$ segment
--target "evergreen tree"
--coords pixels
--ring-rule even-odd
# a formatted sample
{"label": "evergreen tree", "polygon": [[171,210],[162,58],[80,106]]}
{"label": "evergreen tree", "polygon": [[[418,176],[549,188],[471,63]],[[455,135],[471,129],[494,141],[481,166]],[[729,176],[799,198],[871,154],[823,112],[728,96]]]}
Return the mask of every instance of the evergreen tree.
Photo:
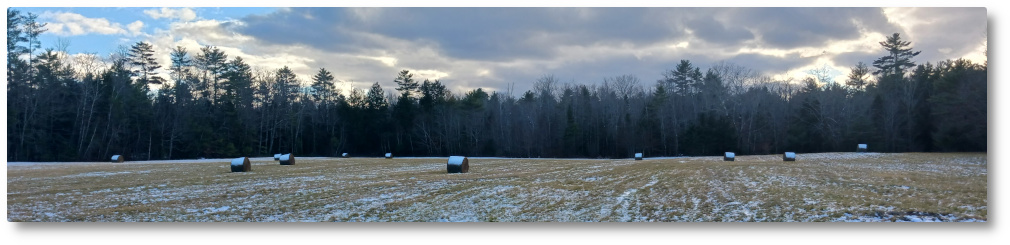
{"label": "evergreen tree", "polygon": [[709,69],[702,80],[699,92],[703,105],[703,110],[708,111],[713,111],[726,112],[727,108],[724,99],[729,97],[729,92],[722,79],[714,70]]}
{"label": "evergreen tree", "polygon": [[402,70],[393,81],[399,86],[395,89],[401,92],[393,109],[393,118],[395,126],[396,151],[406,153],[413,153],[413,145],[408,143],[412,141],[412,134],[410,134],[410,130],[414,123],[416,113],[415,108],[416,101],[411,93],[419,89],[419,84],[412,78],[414,74],[410,74],[408,70]]}
{"label": "evergreen tree", "polygon": [[36,50],[41,49],[41,42],[38,37],[49,29],[45,28],[48,23],[41,23],[37,22],[38,15],[30,12],[28,12],[21,17],[21,21],[23,30],[20,32],[25,35],[23,40],[28,43],[25,50],[28,55],[29,66],[32,66],[33,56]]}
{"label": "evergreen tree", "polygon": [[916,65],[910,60],[922,52],[920,51],[915,51],[913,52],[909,41],[901,41],[900,37],[898,33],[894,33],[892,36],[888,37],[886,41],[878,42],[888,53],[888,55],[879,58],[873,62],[873,66],[879,69],[873,73],[874,75],[903,77],[906,69]]}
{"label": "evergreen tree", "polygon": [[462,100],[462,109],[465,110],[474,111],[481,110],[485,108],[485,104],[489,96],[482,88],[478,88],[465,94]]}
{"label": "evergreen tree", "polygon": [[942,62],[936,66],[940,71],[933,85],[934,95],[928,100],[932,106],[931,114],[935,120],[934,142],[939,151],[987,151],[987,68],[963,59],[956,60]]}
{"label": "evergreen tree", "polygon": [[275,81],[274,86],[276,87],[275,92],[279,98],[275,102],[281,103],[279,105],[285,106],[293,102],[299,90],[299,82],[296,75],[289,67],[285,66],[282,68],[277,70],[275,74]]}
{"label": "evergreen tree", "polygon": [[24,17],[20,11],[12,8],[8,8],[7,13],[7,68],[7,79],[9,85],[16,81],[22,80],[15,76],[26,73],[27,72],[21,71],[19,73],[19,68],[26,68],[27,64],[20,65],[24,62],[20,58],[21,55],[28,52],[28,48],[19,44],[23,42],[27,42],[28,38],[24,34],[24,30],[23,25],[24,21]]}
{"label": "evergreen tree", "polygon": [[8,8],[7,11],[7,47],[8,59],[17,58],[19,54],[26,51],[22,51],[22,47],[18,46],[18,43],[27,41],[27,38],[22,35],[23,31],[21,26],[23,22],[24,17],[18,9]]}
{"label": "evergreen tree", "polygon": [[651,156],[674,155],[718,155],[727,150],[744,155],[796,152],[849,151],[858,143],[870,143],[872,151],[987,151],[987,65],[961,59],[913,66],[911,45],[893,36],[882,43],[889,54],[876,62],[877,76],[871,78],[866,64],[856,64],[849,73],[848,90],[838,84],[821,85],[809,78],[799,86],[718,64],[702,75],[699,68],[684,59],[647,93],[630,74],[604,79],[603,84],[564,84],[550,74],[536,80],[531,90],[514,97],[510,90],[490,92],[482,88],[451,94],[445,82],[425,80],[419,84],[407,70],[396,73],[397,94],[389,95],[376,83],[366,90],[352,89],[346,99],[334,87],[334,75],[322,68],[304,85],[291,68],[255,71],[240,57],[229,60],[224,52],[209,45],[192,59],[184,48],[177,47],[171,51],[170,83],[162,84],[161,92],[151,97],[146,80],[156,79],[153,47],[144,42],[109,56],[111,67],[74,69],[63,53],[41,47],[37,36],[46,28],[30,14],[8,8],[7,161],[100,161],[116,153],[131,159],[189,159],[201,157],[268,156],[278,152],[327,157],[342,151],[361,156],[385,154],[442,156],[451,154],[515,157],[627,157],[638,151]]}
{"label": "evergreen tree", "polygon": [[685,95],[697,93],[702,84],[702,74],[699,68],[693,66],[689,60],[681,60],[674,70],[667,71],[663,74],[664,78],[661,80],[666,89],[671,89],[678,95]]}
{"label": "evergreen tree", "polygon": [[851,68],[850,72],[846,81],[846,85],[850,86],[858,90],[861,90],[868,84],[869,70],[865,63],[859,62],[856,66]]}
{"label": "evergreen tree", "polygon": [[363,98],[364,110],[362,120],[360,125],[364,133],[360,138],[366,147],[370,147],[369,151],[377,153],[391,152],[392,148],[388,143],[391,133],[388,126],[388,114],[389,104],[385,97],[385,93],[377,81],[372,85]]}
{"label": "evergreen tree", "polygon": [[410,74],[408,70],[401,70],[394,82],[399,86],[395,89],[400,92],[401,92],[401,96],[406,97],[410,97],[412,92],[416,91],[420,85],[413,78],[413,74]]}
{"label": "evergreen tree", "polygon": [[171,53],[171,67],[170,65],[171,76],[176,85],[183,83],[185,79],[189,76],[189,69],[192,65],[192,61],[190,58],[186,49],[178,45]]}
{"label": "evergreen tree", "polygon": [[928,103],[933,93],[933,81],[936,80],[936,70],[931,63],[918,65],[913,71],[911,78],[912,86],[916,87],[915,91],[918,92],[914,96],[915,103],[913,108],[910,128],[911,132],[908,132],[909,136],[913,138],[914,143],[917,147],[912,151],[933,151],[933,143],[932,133],[933,129],[932,106]]}
{"label": "evergreen tree", "polygon": [[318,72],[313,78],[313,82],[311,86],[313,90],[313,97],[315,101],[320,102],[328,102],[332,99],[335,94],[335,88],[333,83],[334,79],[333,75],[328,71],[324,68],[320,68]]}
{"label": "evergreen tree", "polygon": [[252,89],[253,75],[250,67],[241,57],[237,57],[226,64],[223,75],[224,80],[223,84],[224,90],[223,100],[231,102],[235,106],[245,108],[251,106],[252,98]]}
{"label": "evergreen tree", "polygon": [[222,89],[219,83],[219,79],[224,73],[226,68],[227,56],[225,53],[215,46],[206,46],[201,48],[201,53],[195,57],[195,64],[202,72],[201,81],[197,88],[201,91],[202,97],[208,98],[211,101],[216,103],[219,97],[218,92]]}
{"label": "evergreen tree", "polygon": [[385,93],[381,87],[378,82],[375,82],[366,93],[364,101],[365,107],[366,109],[374,111],[379,111],[384,110],[388,108],[388,103],[385,97]]}
{"label": "evergreen tree", "polygon": [[129,53],[130,64],[140,69],[132,71],[133,75],[138,77],[138,82],[145,84],[162,84],[164,79],[154,76],[158,73],[154,71],[161,68],[154,57],[154,50],[152,45],[146,42],[138,42],[130,48]]}
{"label": "evergreen tree", "polygon": [[449,95],[449,93],[445,86],[438,80],[433,81],[435,82],[430,82],[426,79],[420,87],[421,98],[419,100],[419,104],[422,109],[426,112],[431,112],[435,105],[443,103]]}

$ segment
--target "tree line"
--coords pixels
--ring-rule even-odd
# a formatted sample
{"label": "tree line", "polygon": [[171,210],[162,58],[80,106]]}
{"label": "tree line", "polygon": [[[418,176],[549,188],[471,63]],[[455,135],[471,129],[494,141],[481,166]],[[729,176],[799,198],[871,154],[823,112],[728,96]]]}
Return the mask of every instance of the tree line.
{"label": "tree line", "polygon": [[[267,71],[253,69],[240,57],[232,57],[212,45],[196,50],[174,47],[170,64],[158,64],[152,44],[140,42],[105,57],[94,55],[69,56],[58,47],[42,50],[38,36],[46,30],[35,14],[8,9],[7,104],[7,161],[96,161],[118,153],[132,160],[210,158],[268,155],[291,152],[297,155],[336,156],[346,151],[353,156],[378,156],[386,151],[405,156],[465,156],[627,158],[640,151],[649,156],[718,155],[727,150],[743,154],[777,154],[785,151],[806,152],[853,151],[857,143],[868,143],[871,151],[887,152],[928,151],[987,151],[987,65],[960,59],[921,64],[911,61],[918,53],[896,33],[880,43],[885,55],[868,65],[860,62],[852,68],[846,81],[834,81],[822,72],[801,81],[775,80],[742,66],[720,61],[705,70],[685,59],[651,85],[632,75],[609,76],[594,84],[563,83],[556,76],[546,75],[533,82],[533,88],[516,96],[510,91],[486,91],[481,88],[454,94],[439,80],[416,79],[407,69],[390,76],[396,84],[395,93],[388,93],[376,82],[368,90],[353,89],[346,94],[336,88],[333,74],[323,67],[311,78],[300,78],[288,67]],[[166,70],[170,79],[163,79],[158,70]]]}

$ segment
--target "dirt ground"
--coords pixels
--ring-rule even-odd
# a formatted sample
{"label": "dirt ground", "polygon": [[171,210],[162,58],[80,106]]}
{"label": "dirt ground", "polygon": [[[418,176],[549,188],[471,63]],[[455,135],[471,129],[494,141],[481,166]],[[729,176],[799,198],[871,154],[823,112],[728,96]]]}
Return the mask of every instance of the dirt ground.
{"label": "dirt ground", "polygon": [[9,221],[267,221],[497,221],[606,222],[625,221],[668,222],[699,221],[831,222],[854,221],[987,221],[987,162],[985,153],[819,153],[797,155],[797,162],[783,162],[781,155],[739,156],[732,162],[722,161],[722,156],[634,160],[470,158],[470,173],[446,174],[446,158],[297,158],[297,165],[283,166],[271,158],[254,158],[251,172],[231,173],[228,159],[110,163],[7,163],[7,216]]}

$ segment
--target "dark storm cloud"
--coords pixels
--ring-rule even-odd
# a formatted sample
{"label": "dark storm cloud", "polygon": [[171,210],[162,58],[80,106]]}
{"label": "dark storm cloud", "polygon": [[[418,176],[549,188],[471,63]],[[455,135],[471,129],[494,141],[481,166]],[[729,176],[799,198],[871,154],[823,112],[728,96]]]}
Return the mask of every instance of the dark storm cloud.
{"label": "dark storm cloud", "polygon": [[706,42],[722,45],[735,45],[747,40],[753,39],[754,35],[748,30],[739,25],[726,25],[716,20],[710,16],[703,16],[703,17],[686,21],[686,26],[694,31],[694,35]]}
{"label": "dark storm cloud", "polygon": [[[265,15],[247,16],[235,30],[265,43],[282,45],[301,44],[324,51],[348,56],[391,57],[398,59],[396,65],[385,66],[366,60],[352,65],[340,64],[363,74],[382,73],[383,77],[358,79],[386,81],[398,69],[437,70],[451,74],[444,81],[457,81],[460,87],[479,87],[503,89],[510,83],[516,83],[518,91],[545,74],[554,74],[566,82],[597,83],[604,77],[633,73],[649,86],[661,77],[662,72],[673,68],[680,59],[687,59],[703,70],[720,61],[728,61],[768,75],[780,74],[816,63],[821,56],[804,57],[799,54],[823,51],[838,66],[852,66],[861,61],[868,64],[883,54],[883,50],[857,50],[851,53],[831,53],[828,45],[840,41],[859,41],[866,32],[886,35],[905,31],[880,8],[294,8]],[[925,51],[919,58],[935,62],[942,54],[934,56],[941,49],[960,54],[975,47],[963,43],[966,35],[975,35],[980,42],[985,20],[985,9],[944,9],[913,9],[914,18],[927,22],[911,27],[914,48]],[[473,76],[479,69],[488,69],[492,77]],[[324,58],[318,58],[319,66],[329,66]],[[760,53],[787,53],[783,57]],[[680,42],[689,42],[687,47],[677,47]],[[413,52],[418,50],[431,50],[435,52]]]}
{"label": "dark storm cloud", "polygon": [[557,54],[557,46],[626,45],[642,46],[664,41],[675,41],[685,36],[685,29],[690,29],[696,37],[709,44],[720,45],[727,49],[736,49],[745,41],[760,37],[762,46],[777,48],[791,48],[822,45],[833,40],[859,38],[858,23],[868,30],[888,33],[898,30],[889,23],[880,8],[364,8],[293,8],[289,11],[280,11],[267,15],[246,17],[240,32],[271,43],[286,44],[298,43],[339,52],[382,47],[373,40],[361,37],[364,32],[403,40],[430,43],[454,58],[499,61],[523,58],[546,58]]}
{"label": "dark storm cloud", "polygon": [[244,25],[234,28],[239,32],[265,42],[285,45],[296,44],[304,44],[314,47],[337,51],[349,51],[338,48],[347,46],[351,40],[347,33],[336,29],[337,20],[344,19],[346,14],[338,9],[332,8],[298,8],[297,11],[303,11],[312,14],[317,14],[322,11],[327,11],[321,15],[335,21],[323,21],[312,17],[312,15],[300,14],[294,11],[288,12],[281,11],[263,15],[251,15],[242,19]]}
{"label": "dark storm cloud", "polygon": [[[920,8],[910,10],[911,14],[920,18],[910,25],[910,34],[903,31],[881,32],[887,36],[895,32],[899,33],[903,41],[910,41],[913,50],[922,52],[912,60],[920,65],[929,62],[934,63],[974,52],[982,53],[976,49],[985,41],[985,34],[987,23],[986,8]],[[863,62],[869,65],[875,60],[886,55],[886,51],[879,47],[869,52],[851,52],[837,55],[831,58],[836,64],[850,67],[859,62]]]}
{"label": "dark storm cloud", "polygon": [[[247,24],[239,30],[244,33],[272,43],[288,44],[299,43],[335,51],[345,51],[354,47],[369,47],[375,44],[366,39],[355,39],[354,32],[371,33],[404,40],[430,42],[435,44],[452,57],[467,59],[494,60],[506,60],[514,58],[544,58],[554,54],[556,46],[573,45],[611,44],[626,42],[637,45],[647,44],[683,35],[683,31],[668,27],[646,8],[452,8],[390,8],[368,9],[336,8],[295,8],[288,12],[278,12],[264,16],[251,16],[242,20]],[[373,15],[356,15],[357,10],[364,12],[374,11]]]}
{"label": "dark storm cloud", "polygon": [[[902,35],[902,40],[911,40],[913,49],[923,51],[915,60],[920,63],[933,62],[948,59],[952,55],[959,57],[967,53],[974,52],[976,48],[984,42],[987,25],[987,12],[985,8],[920,8],[913,11],[914,15],[923,17],[920,24],[913,25],[910,31],[915,35]],[[950,50],[945,54],[940,50]]]}
{"label": "dark storm cloud", "polygon": [[860,37],[860,29],[857,22],[869,31],[878,31],[886,33],[891,33],[899,30],[896,26],[890,24],[880,8],[744,8],[740,9],[733,9],[729,15],[731,25],[741,26],[751,30],[758,34],[765,45],[775,48],[793,48],[823,45],[833,40],[855,39]]}

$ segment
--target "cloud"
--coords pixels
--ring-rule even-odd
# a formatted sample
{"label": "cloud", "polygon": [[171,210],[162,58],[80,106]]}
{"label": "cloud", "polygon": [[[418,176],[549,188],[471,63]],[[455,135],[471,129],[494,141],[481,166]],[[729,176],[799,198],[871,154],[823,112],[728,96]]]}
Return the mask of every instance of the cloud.
{"label": "cloud", "polygon": [[756,70],[771,74],[785,73],[797,67],[814,63],[817,60],[816,57],[805,57],[798,54],[791,54],[784,57],[780,57],[758,54],[741,54],[726,60],[739,64],[748,64],[747,67]]}
{"label": "cloud", "polygon": [[141,30],[143,28],[144,24],[143,22],[138,20],[139,21],[131,22],[133,23],[127,25],[127,28],[132,35],[138,35],[142,33]]}
{"label": "cloud", "polygon": [[121,24],[112,22],[104,18],[89,18],[76,13],[62,12],[55,12],[45,11],[40,16],[41,20],[47,23],[48,32],[60,36],[73,36],[90,34],[94,33],[107,35],[116,34],[128,34],[127,30],[123,29]]}
{"label": "cloud", "polygon": [[208,20],[200,20],[188,22],[174,22],[169,24],[168,29],[159,29],[146,40],[153,45],[158,55],[158,62],[163,66],[161,73],[167,77],[167,68],[171,63],[170,55],[173,49],[178,46],[185,48],[191,57],[198,55],[204,46],[215,46],[224,52],[229,60],[239,56],[253,68],[271,72],[282,67],[287,66],[298,73],[303,81],[307,81],[309,75],[317,67],[309,66],[314,62],[311,53],[315,51],[293,46],[264,44],[250,37],[235,33],[232,29],[242,23],[234,21]]}
{"label": "cloud", "polygon": [[872,69],[872,61],[886,55],[881,53],[879,53],[849,52],[851,53],[845,53],[833,56],[832,61],[833,63],[838,65],[850,67],[854,67],[857,63],[862,62]]}
{"label": "cloud", "polygon": [[[605,71],[615,75],[685,59],[698,59],[703,64],[724,60],[755,68],[768,68],[775,72],[784,72],[789,68],[767,63],[773,60],[787,66],[807,65],[814,60],[805,57],[822,55],[824,46],[845,40],[861,39],[864,33],[895,30],[879,8],[464,8],[293,8],[264,15],[254,15],[242,19],[243,25],[234,30],[265,43],[281,45],[300,45],[331,53],[362,54],[366,57],[384,57],[384,64],[445,70],[446,64],[470,61],[483,64],[478,68],[498,76],[525,74],[521,79],[532,79],[545,73],[568,73],[566,69],[585,70],[583,66],[591,64],[604,70],[593,70],[593,74]],[[410,64],[412,50],[428,50],[424,66]],[[516,78],[496,78],[485,75],[465,78],[504,81]],[[523,67],[530,72],[504,71],[513,67]],[[449,78],[458,77],[460,67],[454,67]],[[578,80],[595,80],[580,75],[576,75]],[[649,73],[661,75],[663,68]]]}
{"label": "cloud", "polygon": [[[808,70],[827,66],[843,76],[857,61],[868,63],[884,54],[878,43],[891,33],[901,32],[930,62],[977,51],[980,44],[964,45],[965,38],[946,34],[952,32],[967,36],[976,29],[985,30],[984,9],[929,9],[823,8],[286,8],[269,14],[247,16],[233,21],[180,19],[152,38],[167,65],[169,49],[177,45],[187,47],[194,56],[203,45],[217,45],[231,58],[241,56],[252,66],[272,70],[288,65],[305,82],[321,67],[330,70],[343,85],[365,88],[375,81],[390,89],[397,72],[404,69],[412,70],[418,79],[441,79],[451,90],[460,92],[478,87],[501,91],[514,83],[517,94],[530,88],[533,81],[546,74],[554,74],[564,82],[598,83],[602,78],[634,73],[646,86],[659,79],[664,70],[673,69],[680,59],[687,59],[703,70],[720,61],[728,61],[779,79],[807,77]],[[153,18],[167,18],[174,9],[145,10]]]}
{"label": "cloud", "polygon": [[191,21],[197,18],[195,11],[189,8],[171,8],[163,7],[159,9],[152,9],[144,10],[143,13],[146,14],[152,18],[157,20],[162,18],[179,20],[185,22]]}
{"label": "cloud", "polygon": [[714,19],[713,16],[707,16],[686,21],[686,25],[692,32],[696,36],[700,39],[711,43],[725,45],[734,45],[748,40],[752,40],[756,37],[751,32],[742,26],[738,25],[729,25],[721,21]]}
{"label": "cloud", "polygon": [[862,30],[890,32],[899,29],[889,23],[880,8],[464,8],[293,8],[266,15],[256,15],[242,19],[247,25],[237,31],[269,42],[287,44],[299,43],[338,52],[345,52],[363,48],[367,49],[384,48],[370,41],[367,34],[408,41],[435,45],[454,58],[506,61],[511,59],[546,58],[557,55],[559,46],[589,46],[598,44],[644,46],[657,43],[688,39],[692,36],[701,41],[730,48],[746,45],[765,48],[790,48],[822,45],[832,40],[858,38]]}
{"label": "cloud", "polygon": [[202,43],[213,45],[232,45],[244,43],[252,40],[252,38],[237,33],[232,29],[237,25],[241,25],[241,23],[233,21],[207,20],[201,20],[190,22],[174,22],[169,25],[169,32],[173,35],[183,37],[191,37]]}
{"label": "cloud", "polygon": [[773,48],[788,48],[820,46],[832,41],[859,38],[862,31],[881,32],[888,33],[898,30],[896,26],[888,22],[884,12],[878,8],[745,8],[726,11],[728,25],[744,27],[757,34],[759,40],[758,45]]}
{"label": "cloud", "polygon": [[955,57],[963,57],[983,53],[977,48],[986,42],[987,21],[987,13],[985,8],[979,7],[975,8],[888,8],[884,9],[891,21],[898,24],[901,28],[901,36],[903,40],[912,42],[912,48],[923,52],[914,59],[922,63],[943,60]]}
{"label": "cloud", "polygon": [[421,8],[293,8],[289,11],[279,11],[265,16],[252,16],[242,19],[248,25],[238,30],[244,34],[270,42],[282,44],[303,44],[337,52],[345,52],[366,49],[385,48],[372,41],[375,36],[435,46],[454,58],[504,61],[519,58],[546,58],[556,53],[555,46],[589,45],[596,43],[618,43],[644,44],[683,34],[680,30],[666,28],[660,17],[647,8],[587,9],[581,8]]}

